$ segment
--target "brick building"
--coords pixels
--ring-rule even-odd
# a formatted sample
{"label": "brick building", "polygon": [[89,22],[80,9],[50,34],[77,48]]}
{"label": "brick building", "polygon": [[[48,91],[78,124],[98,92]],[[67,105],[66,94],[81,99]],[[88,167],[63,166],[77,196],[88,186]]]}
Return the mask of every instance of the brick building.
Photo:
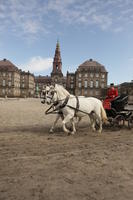
{"label": "brick building", "polygon": [[75,73],[71,73],[67,72],[67,80],[66,84],[67,86],[67,90],[76,95],[81,96],[79,95],[88,96],[93,96],[99,98],[101,98],[105,96],[106,95],[107,83],[108,73],[103,65],[102,65],[96,61],[90,59],[81,64],[77,69]]}

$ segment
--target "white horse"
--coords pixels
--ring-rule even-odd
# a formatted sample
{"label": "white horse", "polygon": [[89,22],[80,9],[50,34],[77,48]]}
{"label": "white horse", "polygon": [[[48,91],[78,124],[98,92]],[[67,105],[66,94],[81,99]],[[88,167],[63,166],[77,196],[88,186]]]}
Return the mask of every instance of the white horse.
{"label": "white horse", "polygon": [[[95,129],[95,124],[93,116],[95,115],[99,123],[99,130],[98,130],[101,134],[102,130],[102,122],[105,121],[103,122],[107,121],[107,118],[106,113],[103,107],[102,103],[99,99],[92,97],[87,97],[89,98],[79,96],[78,99],[73,95],[72,95],[60,85],[56,84],[55,87],[51,87],[48,93],[47,95],[46,93],[46,103],[50,104],[51,103],[58,102],[58,108],[62,111],[64,118],[62,122],[63,124],[63,130],[68,133],[69,131],[66,127],[66,123],[70,122],[71,120],[73,127],[72,135],[73,134],[76,132],[74,120],[75,114],[79,117],[82,117],[86,115],[91,116],[89,119],[92,119],[92,127],[94,131]],[[77,100],[79,105],[78,106],[78,110],[77,107]]]}
{"label": "white horse", "polygon": [[[49,132],[52,133],[54,132],[54,129],[57,123],[60,118],[63,120],[64,119],[63,114],[60,110],[59,112],[57,112],[55,120],[52,126],[53,127],[51,127]],[[47,103],[46,102],[46,96],[50,90],[51,88],[51,86],[50,85],[46,85],[43,91],[42,92],[43,100],[40,102],[43,104]]]}
{"label": "white horse", "polygon": [[[56,125],[59,119],[60,119],[60,117],[63,122],[64,118],[63,114],[61,110],[59,110],[56,115],[55,121],[54,122],[52,126],[51,127],[49,132],[52,133],[53,133]],[[54,88],[52,85],[46,85],[43,90],[41,95],[43,98],[41,102],[43,104],[45,104],[46,102],[46,97],[49,91]],[[81,118],[82,117],[76,117],[78,116],[74,117],[74,121],[73,119],[74,122],[72,122],[73,127],[75,122],[76,123],[78,124],[80,122]],[[92,124],[94,121],[94,115],[92,115],[90,120],[90,124]],[[71,94],[67,92],[69,95]],[[47,101],[48,105],[49,103]],[[51,101],[50,104],[52,103]],[[58,107],[58,104],[57,105]]]}

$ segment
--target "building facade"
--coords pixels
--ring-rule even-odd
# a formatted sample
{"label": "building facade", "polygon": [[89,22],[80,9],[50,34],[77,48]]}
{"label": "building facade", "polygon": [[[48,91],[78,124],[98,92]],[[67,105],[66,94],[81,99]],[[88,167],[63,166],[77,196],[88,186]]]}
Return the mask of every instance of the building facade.
{"label": "building facade", "polygon": [[20,96],[23,97],[34,97],[35,87],[35,80],[34,75],[29,72],[21,71],[20,76]]}
{"label": "building facade", "polygon": [[0,97],[4,97],[8,96],[9,97],[19,97],[20,95],[20,70],[13,64],[8,60],[4,59],[1,61],[0,62]]}
{"label": "building facade", "polygon": [[130,82],[125,82],[121,84],[120,84],[117,86],[119,95],[123,94],[128,95],[128,99],[129,103],[133,103],[133,80]]}
{"label": "building facade", "polygon": [[51,74],[51,76],[39,76],[35,77],[36,87],[36,91],[39,95],[40,96],[43,89],[45,85],[50,84],[55,84],[55,83],[63,85],[70,93],[79,96],[81,95],[86,96],[93,96],[99,98],[104,98],[106,95],[107,85],[108,73],[103,65],[91,59],[86,61],[78,67],[76,71],[73,73],[67,72],[67,73],[66,77],[63,76],[62,69],[62,62],[60,48],[59,42],[57,42],[53,62],[53,66]]}
{"label": "building facade", "polygon": [[38,75],[40,76],[35,76],[35,96],[37,97],[41,97],[42,92],[45,87],[45,85],[51,85],[51,83],[52,81],[50,76],[44,76]]}
{"label": "building facade", "polygon": [[[12,63],[8,60],[6,59],[4,59],[0,61],[0,97],[29,97],[28,93],[30,96],[34,96],[35,86],[34,75],[33,75],[28,72],[27,78],[24,78],[22,82],[22,78],[26,72],[23,72],[19,69]],[[23,89],[23,85],[24,83],[25,87]]]}
{"label": "building facade", "polygon": [[99,98],[103,98],[106,94],[107,85],[108,73],[103,65],[102,65],[96,61],[90,59],[81,64],[77,69],[75,73],[71,73],[67,72],[67,81],[66,83],[67,87],[66,87],[68,91],[71,91],[69,92],[78,96],[91,96]]}

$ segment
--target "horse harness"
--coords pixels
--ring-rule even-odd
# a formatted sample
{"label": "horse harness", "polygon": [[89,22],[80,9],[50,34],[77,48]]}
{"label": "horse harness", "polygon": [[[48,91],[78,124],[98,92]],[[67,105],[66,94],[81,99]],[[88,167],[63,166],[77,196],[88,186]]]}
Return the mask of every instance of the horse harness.
{"label": "horse harness", "polygon": [[[70,97],[69,94],[65,99],[63,103],[61,105],[59,101],[55,101],[50,107],[50,108],[47,109],[45,113],[46,114],[58,113],[56,112],[57,110],[60,115],[62,113],[61,109],[65,107],[66,106],[75,110],[75,112],[74,116],[76,116],[76,115],[79,110],[79,100],[77,96],[75,96],[76,100],[76,108],[73,107],[69,105],[67,105],[68,101]],[[53,109],[53,111],[49,111],[51,110],[52,107]]]}

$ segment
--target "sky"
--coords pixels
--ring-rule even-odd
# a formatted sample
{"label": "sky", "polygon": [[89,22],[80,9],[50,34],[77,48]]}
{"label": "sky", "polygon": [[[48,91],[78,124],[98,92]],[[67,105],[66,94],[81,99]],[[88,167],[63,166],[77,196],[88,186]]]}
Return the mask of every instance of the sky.
{"label": "sky", "polygon": [[36,75],[50,75],[52,68],[52,64],[56,46],[57,40],[59,40],[61,53],[63,74],[66,75],[67,70],[70,72],[74,72],[78,67],[81,64],[87,60],[91,59],[95,60],[104,66],[108,72],[108,84],[112,83],[119,84],[125,82],[130,82],[133,78],[133,0],[26,0],[28,1],[20,0],[0,0],[0,61],[4,58],[9,60],[22,70],[28,71],[28,70]]}

